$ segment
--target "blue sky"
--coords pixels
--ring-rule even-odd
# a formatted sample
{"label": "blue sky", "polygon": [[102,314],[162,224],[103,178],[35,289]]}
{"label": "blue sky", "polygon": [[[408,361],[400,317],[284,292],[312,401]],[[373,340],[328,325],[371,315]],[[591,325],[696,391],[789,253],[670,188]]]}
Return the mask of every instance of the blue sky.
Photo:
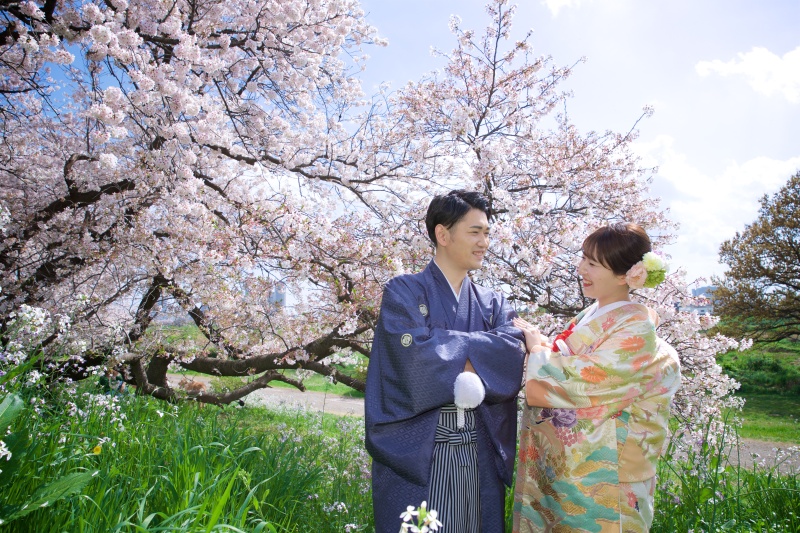
{"label": "blue sky", "polygon": [[[585,55],[588,62],[578,65],[565,86],[575,92],[567,107],[574,122],[581,130],[629,130],[646,104],[654,106],[656,114],[639,125],[640,136],[634,148],[646,165],[659,167],[650,190],[680,225],[675,244],[667,248],[674,266],[684,267],[690,280],[725,272],[717,262],[719,245],[756,218],[760,196],[777,191],[800,167],[800,15],[799,0],[681,0],[661,1],[623,0],[520,0],[513,35],[520,39],[529,28],[534,30],[531,43],[536,54],[551,55],[556,65],[570,65]],[[482,30],[489,21],[483,0],[361,0],[368,19],[389,42],[387,48],[371,48],[364,78],[366,92],[371,94],[382,80],[396,88],[442,66],[442,60],[431,56],[431,46],[449,51],[455,45],[447,25],[452,13],[462,17],[462,27]]]}

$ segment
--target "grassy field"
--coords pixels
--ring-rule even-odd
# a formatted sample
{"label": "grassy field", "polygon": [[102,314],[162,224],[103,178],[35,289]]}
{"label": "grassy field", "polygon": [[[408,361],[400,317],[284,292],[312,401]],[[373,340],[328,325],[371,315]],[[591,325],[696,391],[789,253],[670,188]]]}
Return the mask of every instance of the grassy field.
{"label": "grassy field", "polygon": [[745,438],[800,444],[800,341],[784,340],[778,343],[767,345],[756,345],[752,348],[743,352],[734,351],[718,356],[718,362],[726,373],[741,383],[741,388],[736,394],[746,400],[741,416],[744,422],[739,435]]}
{"label": "grassy field", "polygon": [[744,422],[739,435],[744,438],[800,444],[800,398],[767,394],[747,394],[745,398],[745,405],[741,414]]}
{"label": "grassy field", "polygon": [[[94,394],[86,387],[75,392],[50,390],[48,398],[23,391],[25,408],[11,426],[12,435],[30,434],[27,449],[18,453],[16,460],[2,465],[10,476],[0,492],[0,521],[5,510],[31,500],[38,487],[80,472],[98,472],[76,493],[52,500],[0,530],[37,533],[41,531],[86,532],[187,532],[234,531],[285,533],[373,532],[368,458],[363,445],[362,422],[300,410],[228,407],[223,409],[186,404],[172,405],[150,398],[127,394],[112,396]],[[741,468],[707,455],[661,461],[653,533],[684,531],[783,532],[800,530],[800,477],[766,470]]]}
{"label": "grassy field", "polygon": [[742,352],[732,351],[718,356],[717,360],[727,374],[741,383],[740,391],[745,397],[749,394],[770,394],[786,396],[800,396],[800,341],[783,340],[773,344],[755,345],[750,349]]}
{"label": "grassy field", "polygon": [[[316,374],[306,378],[303,383],[307,390],[318,392],[325,392],[331,394],[336,394],[349,397],[359,398],[363,398],[364,394],[340,383],[332,384],[326,377]],[[286,388],[295,388],[291,385],[283,382],[274,381],[269,384],[272,386]],[[288,375],[293,376],[295,372],[290,369],[284,372]]]}
{"label": "grassy field", "polygon": [[[364,394],[345,385],[340,383],[333,384],[325,377],[318,374],[315,374],[304,379],[303,383],[307,391],[320,392],[348,397],[359,398],[363,398]],[[229,377],[213,377],[211,380],[211,385],[214,390],[220,392],[233,390],[237,387],[246,382],[247,378]],[[270,381],[270,387],[297,389],[293,385],[279,381]],[[285,370],[284,373],[294,379],[295,371],[291,370]]]}
{"label": "grassy field", "polygon": [[14,449],[14,462],[3,464],[5,478],[0,493],[0,525],[20,505],[36,500],[43,484],[62,481],[82,472],[93,472],[91,480],[75,495],[60,499],[53,497],[0,531],[31,532],[51,531],[78,532],[189,532],[232,531],[287,533],[369,531],[372,523],[369,490],[369,459],[363,447],[362,422],[290,409],[234,408],[204,408],[190,403],[175,405],[129,393],[115,396],[93,394],[93,387],[80,387],[74,394],[66,389],[48,397],[23,395],[26,407],[11,427],[12,435],[2,437],[12,443],[20,441],[13,435],[28,436],[22,449]]}

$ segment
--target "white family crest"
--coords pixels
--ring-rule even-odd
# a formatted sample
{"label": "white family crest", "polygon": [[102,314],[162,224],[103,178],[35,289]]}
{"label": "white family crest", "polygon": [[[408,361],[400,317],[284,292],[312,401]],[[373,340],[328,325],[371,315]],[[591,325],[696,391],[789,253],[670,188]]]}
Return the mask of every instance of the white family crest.
{"label": "white family crest", "polygon": [[412,335],[408,333],[402,335],[400,341],[402,345],[402,346],[407,347],[411,345],[412,341]]}

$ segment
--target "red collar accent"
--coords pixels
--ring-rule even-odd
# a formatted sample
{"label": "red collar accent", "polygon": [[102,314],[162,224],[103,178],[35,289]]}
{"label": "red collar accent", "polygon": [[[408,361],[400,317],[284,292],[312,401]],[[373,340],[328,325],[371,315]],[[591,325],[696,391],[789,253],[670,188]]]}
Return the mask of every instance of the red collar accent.
{"label": "red collar accent", "polygon": [[552,352],[556,353],[560,351],[556,343],[557,340],[566,340],[573,332],[575,325],[573,321],[566,330],[556,336],[552,345],[551,350]]}

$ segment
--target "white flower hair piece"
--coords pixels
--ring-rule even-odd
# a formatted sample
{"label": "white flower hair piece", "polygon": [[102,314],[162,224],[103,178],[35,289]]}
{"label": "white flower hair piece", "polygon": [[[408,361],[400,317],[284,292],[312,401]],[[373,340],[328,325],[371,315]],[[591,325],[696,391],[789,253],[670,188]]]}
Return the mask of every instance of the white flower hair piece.
{"label": "white flower hair piece", "polygon": [[633,265],[628,271],[625,276],[625,281],[631,289],[650,288],[654,288],[664,281],[669,268],[668,264],[660,254],[656,252],[647,252],[640,261]]}

